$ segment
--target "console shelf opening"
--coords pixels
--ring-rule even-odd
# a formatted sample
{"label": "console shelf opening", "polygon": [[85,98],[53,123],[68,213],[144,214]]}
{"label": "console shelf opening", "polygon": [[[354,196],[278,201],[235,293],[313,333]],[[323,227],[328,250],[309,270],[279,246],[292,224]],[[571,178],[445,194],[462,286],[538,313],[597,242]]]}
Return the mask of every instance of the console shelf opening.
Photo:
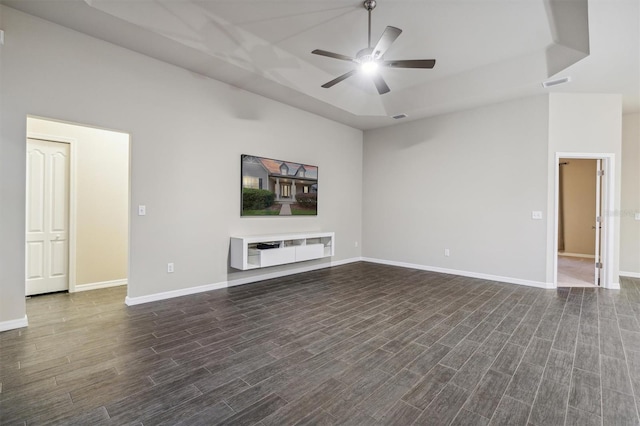
{"label": "console shelf opening", "polygon": [[256,236],[237,236],[231,237],[231,266],[236,269],[245,270],[267,267],[323,258],[334,256],[334,232],[319,232],[317,233],[303,233]]}

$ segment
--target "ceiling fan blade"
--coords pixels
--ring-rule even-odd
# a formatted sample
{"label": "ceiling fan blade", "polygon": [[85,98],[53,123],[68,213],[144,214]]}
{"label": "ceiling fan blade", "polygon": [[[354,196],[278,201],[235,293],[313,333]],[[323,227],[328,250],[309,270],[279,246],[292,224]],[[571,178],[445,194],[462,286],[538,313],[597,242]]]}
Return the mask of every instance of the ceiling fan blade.
{"label": "ceiling fan blade", "polygon": [[398,37],[402,32],[402,30],[398,28],[391,26],[387,26],[381,37],[374,48],[372,54],[373,59],[378,59],[383,56],[388,49],[391,45]]}
{"label": "ceiling fan blade", "polygon": [[381,95],[390,92],[390,89],[380,74],[373,74],[372,78],[377,89],[379,94]]}
{"label": "ceiling fan blade", "polygon": [[319,49],[316,49],[311,52],[313,54],[334,58],[336,59],[343,60],[352,62],[356,61],[352,58],[348,56]]}
{"label": "ceiling fan blade", "polygon": [[329,88],[342,81],[351,76],[357,72],[357,69],[354,69],[322,85],[321,87],[325,88]]}
{"label": "ceiling fan blade", "polygon": [[435,59],[425,59],[423,60],[387,60],[382,62],[382,65],[393,68],[434,68],[436,61]]}

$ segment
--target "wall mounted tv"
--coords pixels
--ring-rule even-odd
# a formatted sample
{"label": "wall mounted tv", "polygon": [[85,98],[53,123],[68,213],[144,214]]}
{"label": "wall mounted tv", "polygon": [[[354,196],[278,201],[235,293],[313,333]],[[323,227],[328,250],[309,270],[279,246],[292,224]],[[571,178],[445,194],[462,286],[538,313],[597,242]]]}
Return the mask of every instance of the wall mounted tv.
{"label": "wall mounted tv", "polygon": [[243,154],[241,158],[242,179],[241,184],[241,216],[290,216],[317,215],[318,177],[318,167],[304,164]]}

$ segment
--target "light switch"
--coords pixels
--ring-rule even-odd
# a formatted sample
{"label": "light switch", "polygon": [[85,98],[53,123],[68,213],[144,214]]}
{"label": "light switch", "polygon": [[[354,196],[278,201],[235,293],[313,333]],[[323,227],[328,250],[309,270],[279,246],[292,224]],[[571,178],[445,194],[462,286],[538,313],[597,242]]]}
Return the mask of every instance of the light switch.
{"label": "light switch", "polygon": [[139,216],[143,216],[146,215],[146,206],[144,205],[139,205],[138,208],[138,214]]}
{"label": "light switch", "polygon": [[531,214],[532,219],[537,220],[543,219],[542,218],[542,211],[532,211],[532,216]]}
{"label": "light switch", "polygon": [[635,217],[634,215],[636,221],[640,221],[640,213],[635,213]]}

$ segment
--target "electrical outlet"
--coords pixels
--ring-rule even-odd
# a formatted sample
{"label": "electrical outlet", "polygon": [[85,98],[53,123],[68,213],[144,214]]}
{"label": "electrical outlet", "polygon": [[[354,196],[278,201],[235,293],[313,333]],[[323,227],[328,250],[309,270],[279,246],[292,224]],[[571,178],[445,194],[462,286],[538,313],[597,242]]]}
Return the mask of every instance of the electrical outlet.
{"label": "electrical outlet", "polygon": [[636,221],[640,221],[640,213],[635,213],[635,215],[634,216]]}
{"label": "electrical outlet", "polygon": [[173,273],[174,271],[174,263],[168,263],[167,266],[167,273]]}
{"label": "electrical outlet", "polygon": [[447,248],[445,248],[444,251],[444,255],[445,257],[449,257],[450,255],[450,250]]}
{"label": "electrical outlet", "polygon": [[532,211],[531,219],[538,220],[542,219],[542,211]]}
{"label": "electrical outlet", "polygon": [[355,247],[357,248],[359,245],[358,241],[355,241],[354,246]]}
{"label": "electrical outlet", "polygon": [[146,215],[146,206],[144,205],[139,205],[138,208],[138,214],[139,216],[143,216]]}

